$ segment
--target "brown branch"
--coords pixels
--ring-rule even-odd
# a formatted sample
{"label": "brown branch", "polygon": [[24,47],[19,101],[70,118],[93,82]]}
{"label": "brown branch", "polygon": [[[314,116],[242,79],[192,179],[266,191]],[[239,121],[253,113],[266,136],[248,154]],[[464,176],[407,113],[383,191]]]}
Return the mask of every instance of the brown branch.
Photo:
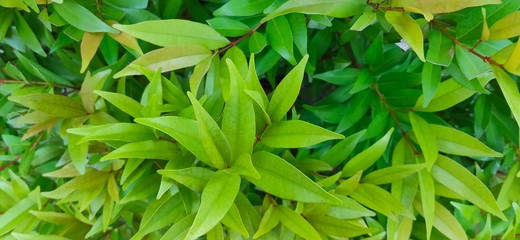
{"label": "brown branch", "polygon": [[381,102],[387,109],[396,126],[401,132],[402,136],[414,153],[414,155],[420,155],[420,153],[415,147],[408,135],[407,133],[402,126],[395,113],[396,112],[390,105],[383,94],[380,91],[377,85],[378,84],[372,84],[371,88],[375,91],[379,98]]}
{"label": "brown branch", "polygon": [[80,88],[63,84],[55,83],[42,82],[34,81],[28,81],[14,80],[0,79],[0,84],[17,84],[32,85],[51,86],[64,88],[68,88],[76,90],[80,90]]}
{"label": "brown branch", "polygon": [[263,21],[256,26],[250,30],[245,34],[239,38],[233,41],[232,41],[226,46],[220,49],[216,52],[215,51],[215,55],[223,53],[233,47],[247,38],[253,34],[259,27],[263,25]]}

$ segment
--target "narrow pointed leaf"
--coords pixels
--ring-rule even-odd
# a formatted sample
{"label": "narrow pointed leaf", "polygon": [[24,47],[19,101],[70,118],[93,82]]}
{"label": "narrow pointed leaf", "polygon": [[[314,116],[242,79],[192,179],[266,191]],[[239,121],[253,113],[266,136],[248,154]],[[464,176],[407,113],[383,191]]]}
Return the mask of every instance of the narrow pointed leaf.
{"label": "narrow pointed leaf", "polygon": [[79,29],[86,32],[105,32],[118,33],[118,31],[112,28],[103,22],[92,13],[88,9],[72,0],[64,1],[60,4],[53,4],[55,10],[66,22]]}
{"label": "narrow pointed leaf", "polygon": [[81,55],[82,63],[80,72],[83,73],[87,68],[94,56],[97,51],[102,39],[103,39],[104,34],[102,33],[92,33],[86,32],[83,36],[80,47],[81,51]]}
{"label": "narrow pointed leaf", "polygon": [[502,18],[496,22],[489,28],[490,34],[489,40],[501,40],[511,38],[520,35],[520,11],[516,11]]}
{"label": "narrow pointed leaf", "polygon": [[393,166],[376,170],[366,175],[362,180],[363,183],[369,183],[377,185],[392,183],[396,181],[401,180],[411,175],[420,171],[427,166],[424,164],[407,164],[403,165]]}
{"label": "narrow pointed leaf", "polygon": [[265,131],[260,140],[269,147],[278,148],[296,148],[312,146],[328,140],[339,139],[344,139],[343,135],[336,133],[312,124],[298,120],[291,120],[287,121],[282,121],[271,124]]}
{"label": "narrow pointed leaf", "polygon": [[[445,208],[441,203],[435,202],[435,216],[433,226],[443,234],[450,239],[459,239],[464,240],[468,238],[464,230],[456,218],[451,214],[449,210]],[[422,209],[421,203],[418,201],[414,201],[414,204],[419,213],[423,214]]]}
{"label": "narrow pointed leaf", "polygon": [[127,96],[122,94],[102,91],[94,91],[94,93],[100,96],[110,103],[112,104],[124,112],[135,118],[142,117],[142,113],[143,107],[140,103],[133,99]]}
{"label": "narrow pointed leaf", "polygon": [[430,173],[427,169],[424,169],[418,172],[419,179],[420,197],[422,205],[422,214],[425,220],[427,234],[427,238],[430,238],[435,218],[435,190],[434,181]]}
{"label": "narrow pointed leaf", "polygon": [[306,239],[320,239],[320,235],[312,225],[304,218],[293,210],[285,206],[279,206],[275,208],[273,214],[275,214],[282,224],[289,229],[300,236]]}
{"label": "narrow pointed leaf", "polygon": [[286,14],[295,12],[299,13],[324,15],[334,17],[340,18],[344,18],[356,15],[362,13],[366,6],[366,2],[362,0],[308,0],[304,1],[296,0],[290,0],[285,3],[272,12],[267,15],[263,20],[266,21],[278,16]]}
{"label": "narrow pointed leaf", "polygon": [[432,170],[431,169],[437,158],[438,154],[438,149],[435,132],[432,131],[428,122],[427,122],[419,116],[411,112],[410,111],[409,116],[410,122],[418,143],[421,148],[428,170]]}
{"label": "narrow pointed leaf", "polygon": [[196,192],[202,192],[207,183],[211,177],[215,173],[208,169],[200,167],[192,167],[190,168],[179,169],[163,170],[158,170],[158,173],[162,175],[170,178],[184,185],[190,189]]}
{"label": "narrow pointed leaf", "polygon": [[267,22],[266,32],[267,36],[267,39],[272,47],[274,49],[284,58],[292,64],[296,64],[296,59],[294,58],[293,47],[293,39],[291,29],[288,20],[284,16],[280,16]]}
{"label": "narrow pointed leaf", "polygon": [[252,156],[254,166],[262,178],[258,179],[248,178],[248,180],[263,190],[279,197],[305,202],[339,203],[339,200],[329,193],[324,190],[313,181],[306,176],[299,170],[285,161],[285,160],[271,153],[261,151],[256,153]]}
{"label": "narrow pointed leaf", "polygon": [[202,193],[200,206],[193,223],[185,239],[195,239],[211,230],[214,226],[218,224],[232,206],[240,187],[240,178],[238,175],[230,174],[223,172],[217,172],[211,177]]}
{"label": "narrow pointed leaf", "polygon": [[385,15],[386,19],[406,42],[415,52],[418,56],[424,63],[425,60],[424,53],[423,34],[421,29],[419,25],[411,16],[406,13],[393,11],[387,11]]}
{"label": "narrow pointed leaf", "polygon": [[430,124],[430,127],[437,137],[437,144],[440,151],[445,153],[457,155],[461,156],[480,157],[502,157],[501,153],[495,151],[484,144],[477,139],[463,132],[456,129],[440,125]]}
{"label": "narrow pointed leaf", "polygon": [[151,140],[147,141],[135,142],[129,143],[124,145],[104,156],[99,161],[104,161],[112,159],[127,158],[139,158],[150,159],[167,160],[167,161],[179,159],[183,155],[180,151],[178,146],[174,143],[168,141],[158,140]]}
{"label": "narrow pointed leaf", "polygon": [[493,72],[501,89],[514,117],[520,127],[520,104],[518,104],[520,101],[520,94],[516,82],[506,73],[502,70],[497,67],[493,66],[492,67]]}
{"label": "narrow pointed leaf", "polygon": [[77,143],[81,143],[89,141],[121,141],[125,142],[142,141],[155,139],[155,135],[152,129],[148,127],[142,125],[131,123],[115,123],[111,124],[107,124],[103,125],[68,129],[66,132],[82,136],[85,136]]}
{"label": "narrow pointed leaf", "polygon": [[84,116],[87,114],[81,103],[75,101],[68,97],[62,95],[42,93],[35,93],[31,94],[16,96],[11,96],[8,98],[9,100],[23,105],[32,109],[40,111],[56,117],[71,118]]}

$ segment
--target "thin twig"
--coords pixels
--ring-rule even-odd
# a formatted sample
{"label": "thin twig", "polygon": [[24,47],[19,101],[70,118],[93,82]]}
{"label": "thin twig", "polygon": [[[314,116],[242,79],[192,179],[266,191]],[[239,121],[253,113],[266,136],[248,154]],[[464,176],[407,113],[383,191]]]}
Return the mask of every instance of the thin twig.
{"label": "thin twig", "polygon": [[32,85],[51,86],[64,88],[68,88],[76,90],[80,90],[80,88],[63,84],[55,83],[42,82],[34,81],[28,81],[14,80],[0,79],[0,84],[17,84]]}

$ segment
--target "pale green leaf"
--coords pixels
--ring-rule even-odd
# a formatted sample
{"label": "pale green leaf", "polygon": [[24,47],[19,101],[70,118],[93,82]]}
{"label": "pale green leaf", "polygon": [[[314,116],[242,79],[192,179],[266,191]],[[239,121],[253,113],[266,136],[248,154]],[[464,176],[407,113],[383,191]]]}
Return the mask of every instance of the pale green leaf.
{"label": "pale green leaf", "polygon": [[85,32],[81,41],[80,47],[81,57],[81,67],[80,72],[83,73],[87,68],[91,61],[95,55],[104,36],[104,33],[95,33]]}
{"label": "pale green leaf", "polygon": [[94,92],[102,88],[105,81],[109,76],[112,71],[111,69],[107,69],[96,73],[92,75],[88,72],[82,84],[79,94],[84,107],[89,113],[93,113],[95,109],[95,103],[98,97]]}
{"label": "pale green leaf", "polygon": [[396,214],[404,215],[406,211],[402,205],[400,200],[383,189],[375,185],[366,183],[363,183],[358,185],[350,195],[353,199],[367,207],[373,210],[381,213],[387,216],[392,219],[397,219]]}
{"label": "pale green leaf", "polygon": [[484,74],[489,71],[489,67],[484,61],[484,60],[473,54],[469,52],[466,48],[456,45],[455,48],[455,58],[458,64],[461,68],[460,69],[464,75],[469,81]]}
{"label": "pale green leaf", "polygon": [[251,156],[250,154],[246,154],[244,153],[233,163],[232,167],[227,170],[231,173],[238,174],[245,176],[251,177],[256,179],[260,179],[260,175],[253,165],[252,161]]}
{"label": "pale green leaf", "polygon": [[406,42],[416,53],[420,59],[424,62],[425,61],[424,54],[423,34],[420,26],[411,16],[406,13],[394,11],[387,11],[385,14],[386,19]]}
{"label": "pale green leaf", "polygon": [[314,215],[316,216],[309,217],[308,220],[317,230],[329,236],[336,238],[351,238],[363,235],[377,232],[377,229],[373,228],[362,227],[357,225],[355,225],[347,220],[339,219],[334,217],[323,215]]}
{"label": "pale green leaf", "polygon": [[373,24],[377,21],[377,17],[376,12],[372,11],[374,10],[370,8],[367,8],[363,13],[356,21],[351,27],[350,30],[355,31],[362,31],[367,27]]}
{"label": "pale green leaf", "polygon": [[393,166],[376,170],[370,173],[363,177],[362,182],[365,183],[369,183],[377,185],[392,183],[396,181],[401,180],[411,175],[420,171],[427,166],[424,164],[407,164],[403,165]]}
{"label": "pale green leaf", "polygon": [[172,225],[169,229],[161,238],[161,240],[183,240],[186,235],[195,218],[195,214],[191,214],[181,219]]}
{"label": "pale green leaf", "polygon": [[81,117],[87,114],[81,103],[75,101],[68,97],[61,95],[56,94],[38,93],[34,93],[32,94],[23,95],[15,96],[11,96],[8,98],[9,100],[23,105],[32,109],[40,111],[56,117],[70,118]]}
{"label": "pale green leaf", "polygon": [[20,240],[72,240],[69,238],[58,235],[46,234],[22,233],[12,232],[11,234],[15,239]]}
{"label": "pale green leaf", "polygon": [[225,36],[234,37],[239,37],[249,32],[249,27],[245,24],[240,21],[236,20],[232,18],[220,17],[210,19],[205,21],[211,26],[211,27],[221,34]]}
{"label": "pale green leaf", "polygon": [[383,154],[393,133],[394,129],[392,128],[379,140],[371,146],[355,156],[347,162],[343,168],[342,173],[343,171],[343,176],[349,177],[354,175],[361,170],[365,170],[376,162]]}
{"label": "pale green leaf", "polygon": [[445,153],[457,155],[461,156],[480,157],[502,157],[502,154],[493,150],[481,142],[477,139],[465,133],[454,128],[433,124],[429,124],[430,128],[432,132],[434,132],[437,137],[437,144],[440,151]]}
{"label": "pale green leaf", "polygon": [[[340,195],[335,195],[343,202],[339,205],[331,205],[327,215],[337,218],[342,219],[357,219],[357,218],[374,216],[376,215],[373,211],[369,210],[356,201],[348,197]],[[318,215],[322,215],[321,211]]]}
{"label": "pale green leaf", "polygon": [[505,219],[505,215],[501,212],[493,195],[487,187],[474,175],[468,170],[453,160],[440,154],[431,172],[431,173],[435,180],[456,192],[469,201],[482,209],[500,218]]}
{"label": "pale green leaf", "polygon": [[193,72],[189,79],[190,91],[193,92],[197,93],[202,82],[204,77],[209,70],[210,67],[213,61],[213,57],[216,55],[211,55],[211,56],[204,59],[195,65]]}
{"label": "pale green leaf", "polygon": [[312,146],[328,140],[343,139],[343,135],[336,133],[315,125],[299,120],[290,120],[286,121],[282,121],[271,124],[265,131],[261,137],[261,141],[269,147],[278,148],[296,148]]}
{"label": "pale green leaf", "polygon": [[215,173],[210,179],[203,190],[201,198],[201,204],[190,229],[185,239],[195,239],[211,230],[214,226],[218,224],[232,206],[240,187],[240,177],[234,174],[230,174],[221,171]]}
{"label": "pale green leaf", "polygon": [[84,126],[79,128],[75,128],[67,129],[68,133],[79,135],[84,137],[77,143],[83,143],[89,141],[116,141],[129,142],[150,140],[155,139],[155,135],[154,131],[150,128],[139,124],[131,123],[115,123],[111,124],[108,124],[96,126]]}
{"label": "pale green leaf", "polygon": [[427,236],[428,240],[430,238],[435,218],[435,188],[434,181],[430,173],[427,169],[423,169],[418,173],[419,179],[420,197],[422,205],[422,214],[425,220],[426,226]]}
{"label": "pale green leaf", "polygon": [[204,46],[187,43],[185,44],[161,48],[151,51],[140,57],[134,61],[128,66],[114,75],[115,78],[132,75],[139,75],[143,73],[136,69],[132,65],[137,65],[148,68],[154,71],[162,68],[161,72],[166,72],[189,67],[195,65],[211,56],[211,51]]}
{"label": "pale green leaf", "polygon": [[516,11],[502,18],[493,24],[489,29],[490,33],[489,40],[501,40],[511,38],[520,35],[520,11]]}
{"label": "pale green leaf", "polygon": [[340,18],[344,18],[352,16],[359,14],[364,10],[366,6],[366,2],[363,0],[307,0],[303,1],[299,0],[290,0],[285,3],[272,12],[267,15],[263,20],[263,22],[267,21],[281,15],[284,15],[290,13],[295,13],[316,14],[323,15]]}
{"label": "pale green leaf", "polygon": [[174,160],[182,161],[182,154],[176,144],[169,141],[157,140],[147,140],[149,141],[132,142],[124,145],[120,147],[106,155],[101,158],[100,161],[104,161],[113,159],[126,158],[133,158],[154,159],[171,161]]}
{"label": "pale green leaf", "polygon": [[439,86],[437,91],[426,108],[423,108],[424,96],[420,96],[415,105],[415,109],[418,111],[427,112],[435,112],[444,110],[449,108],[465,100],[470,97],[476,93],[476,91],[471,89],[466,88],[452,78],[442,82]]}
{"label": "pale green leaf", "polygon": [[276,122],[282,120],[290,109],[294,103],[298,95],[303,81],[303,77],[306,63],[308,59],[308,55],[305,55],[298,65],[291,70],[282,80],[279,84],[274,91],[267,109],[267,112],[271,118],[272,122]]}
{"label": "pale green leaf", "polygon": [[135,118],[142,117],[142,113],[143,107],[140,103],[133,99],[123,94],[109,92],[101,91],[94,91],[94,93],[98,95],[124,112]]}
{"label": "pale green leaf", "polygon": [[252,157],[254,166],[259,173],[261,177],[260,179],[246,178],[251,182],[261,189],[276,196],[289,199],[305,202],[315,202],[338,203],[339,200],[323,189],[313,181],[306,176],[299,170],[281,158],[271,153],[263,151],[255,153]]}
{"label": "pale green leaf", "polygon": [[460,0],[456,1],[446,0],[437,0],[433,1],[427,0],[396,0],[392,1],[392,5],[398,7],[403,7],[408,6],[419,9],[424,12],[433,14],[442,13],[448,13],[453,12],[469,7],[480,6],[488,4],[497,4],[501,3],[500,0]]}
{"label": "pale green leaf", "polygon": [[182,203],[182,199],[177,195],[172,196],[167,194],[160,199],[154,200],[149,203],[146,208],[142,216],[141,223],[140,221],[139,231],[135,233],[131,239],[134,240],[140,239],[147,234],[160,229],[172,223],[176,222],[179,218],[183,216],[184,212],[184,208]]}
{"label": "pale green leaf", "polygon": [[180,169],[162,170],[158,170],[158,173],[162,175],[170,178],[184,185],[190,189],[196,192],[202,192],[204,188],[214,172],[206,168],[198,167],[191,167],[189,168]]}
{"label": "pale green leaf", "polygon": [[[468,238],[464,230],[457,219],[451,214],[449,210],[445,208],[441,203],[435,202],[435,215],[433,225],[439,231],[450,239],[457,239],[464,240]],[[422,214],[422,209],[421,202],[416,200],[414,203],[418,212]]]}
{"label": "pale green leaf", "polygon": [[290,26],[288,21],[285,16],[279,16],[267,22],[266,33],[268,41],[272,47],[274,49],[284,58],[293,65],[296,64],[296,60],[294,56],[293,49],[293,38]]}
{"label": "pale green leaf", "polygon": [[229,42],[226,38],[222,37],[219,33],[207,25],[187,20],[179,19],[169,19],[165,20],[155,20],[140,22],[136,24],[126,25],[115,24],[113,27],[145,41],[161,46],[170,46],[182,44],[193,44],[202,46],[211,50],[226,46]]}
{"label": "pale green leaf", "polygon": [[72,0],[67,0],[60,4],[53,4],[55,10],[66,22],[79,29],[86,32],[105,32],[118,33],[118,31],[109,26],[102,21],[86,8]]}
{"label": "pale green leaf", "polygon": [[271,231],[273,228],[277,226],[280,221],[280,220],[277,215],[273,213],[274,211],[275,206],[273,205],[269,205],[269,207],[265,212],[261,220],[258,228],[256,232],[253,237],[255,239],[262,236],[267,233]]}
{"label": "pale green leaf", "polygon": [[495,66],[492,66],[492,70],[503,93],[504,97],[510,108],[513,115],[519,126],[520,126],[520,104],[518,104],[520,101],[520,94],[518,90],[518,87],[515,81],[505,72],[501,69]]}
{"label": "pale green leaf", "polygon": [[437,158],[438,154],[438,149],[435,132],[431,130],[429,123],[413,112],[409,112],[409,116],[410,122],[418,143],[421,148],[428,171],[430,171]]}
{"label": "pale green leaf", "polygon": [[302,237],[306,239],[320,239],[320,235],[316,230],[306,219],[296,212],[288,207],[284,206],[277,206],[273,212],[283,225],[295,233]]}
{"label": "pale green leaf", "polygon": [[261,13],[276,0],[253,0],[255,1],[247,0],[231,0],[226,2],[223,6],[213,12],[214,16],[249,16]]}
{"label": "pale green leaf", "polygon": [[229,228],[234,230],[238,232],[243,236],[246,238],[249,238],[249,234],[243,222],[242,218],[238,209],[236,205],[234,203],[229,209],[229,210],[226,214],[222,219],[222,224],[228,227]]}

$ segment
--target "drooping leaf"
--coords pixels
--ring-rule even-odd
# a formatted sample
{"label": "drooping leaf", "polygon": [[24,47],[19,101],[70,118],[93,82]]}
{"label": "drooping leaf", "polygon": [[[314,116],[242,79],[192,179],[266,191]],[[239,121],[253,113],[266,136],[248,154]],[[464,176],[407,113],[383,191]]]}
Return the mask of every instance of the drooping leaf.
{"label": "drooping leaf", "polygon": [[501,69],[493,65],[492,68],[493,72],[501,89],[514,117],[520,127],[520,105],[516,103],[520,102],[520,94],[516,82],[506,73]]}
{"label": "drooping leaf", "polygon": [[305,55],[298,65],[291,70],[282,80],[279,84],[274,91],[268,106],[267,112],[271,118],[271,122],[276,122],[282,120],[290,109],[294,103],[299,93],[303,79],[304,70],[308,59],[308,55]]}
{"label": "drooping leaf", "polygon": [[292,64],[296,64],[296,59],[294,58],[293,47],[293,38],[290,26],[288,21],[285,16],[280,16],[267,22],[266,33],[268,41],[273,48],[284,58]]}
{"label": "drooping leaf", "polygon": [[418,56],[424,63],[425,60],[424,53],[423,34],[421,29],[417,22],[409,15],[405,13],[401,12],[393,11],[387,11],[385,14],[386,19],[406,42],[415,52]]}
{"label": "drooping leaf", "polygon": [[240,177],[237,175],[231,174],[221,171],[215,173],[209,180],[202,193],[201,200],[201,204],[190,229],[185,239],[195,239],[211,230],[214,226],[218,224],[232,206],[240,187]]}
{"label": "drooping leaf", "polygon": [[438,147],[435,133],[430,127],[428,122],[427,122],[419,116],[412,112],[410,112],[409,115],[410,122],[418,143],[421,148],[428,170],[432,170],[431,169],[437,158],[438,154]]}
{"label": "drooping leaf", "polygon": [[305,202],[313,202],[336,203],[340,201],[332,195],[321,188],[313,181],[306,176],[299,170],[281,158],[271,153],[263,151],[255,153],[252,157],[254,166],[260,175],[260,179],[246,178],[251,182],[261,189],[267,192],[280,197]]}
{"label": "drooping leaf", "polygon": [[339,134],[309,123],[299,120],[290,120],[288,121],[282,121],[271,124],[265,131],[261,137],[261,141],[268,146],[275,148],[298,148],[311,146],[328,140],[339,139],[344,139],[343,135]]}
{"label": "drooping leaf", "polygon": [[118,31],[109,26],[103,22],[92,13],[88,9],[72,0],[67,1],[63,1],[63,3],[57,4],[58,3],[53,4],[55,10],[66,22],[79,29],[86,32],[103,32],[118,33]]}
{"label": "drooping leaf", "polygon": [[440,125],[430,124],[430,128],[433,133],[437,136],[437,144],[440,151],[445,153],[463,156],[486,157],[501,157],[502,154],[493,150],[475,138],[463,132],[456,129]]}
{"label": "drooping leaf", "polygon": [[62,95],[42,93],[35,93],[31,94],[16,96],[10,96],[8,99],[11,101],[21,104],[25,106],[48,114],[53,116],[67,118],[81,117],[87,114],[81,103],[75,101],[68,97]]}
{"label": "drooping leaf", "polygon": [[365,170],[377,161],[383,154],[388,144],[393,133],[394,129],[392,128],[379,140],[371,146],[355,156],[346,163],[342,171],[344,176],[348,177],[353,176],[360,170]]}
{"label": "drooping leaf", "polygon": [[451,159],[440,154],[433,167],[431,173],[436,180],[447,187],[453,190],[466,199],[482,209],[502,219],[505,219],[505,215],[501,212],[493,195],[487,187],[474,175],[465,168]]}
{"label": "drooping leaf", "polygon": [[340,18],[344,18],[360,14],[364,9],[367,3],[362,0],[346,0],[348,1],[340,0],[307,0],[303,1],[297,0],[290,0],[285,3],[272,12],[267,15],[263,20],[264,22],[274,18],[278,16],[283,15],[290,13],[295,13],[316,14],[323,15]]}
{"label": "drooping leaf", "polygon": [[112,26],[135,37],[154,44],[165,47],[176,45],[194,44],[212,50],[226,46],[229,42],[226,38],[222,37],[219,33],[207,25],[191,21],[179,19],[170,19],[166,20],[158,20],[146,21],[130,25],[124,25],[116,24]]}
{"label": "drooping leaf", "polygon": [[139,75],[143,73],[132,66],[137,65],[151,69],[155,71],[159,69],[163,72],[167,72],[188,67],[195,65],[211,56],[211,51],[203,46],[191,44],[182,44],[158,49],[147,53],[137,59],[128,66],[114,75],[114,78],[133,75]]}

